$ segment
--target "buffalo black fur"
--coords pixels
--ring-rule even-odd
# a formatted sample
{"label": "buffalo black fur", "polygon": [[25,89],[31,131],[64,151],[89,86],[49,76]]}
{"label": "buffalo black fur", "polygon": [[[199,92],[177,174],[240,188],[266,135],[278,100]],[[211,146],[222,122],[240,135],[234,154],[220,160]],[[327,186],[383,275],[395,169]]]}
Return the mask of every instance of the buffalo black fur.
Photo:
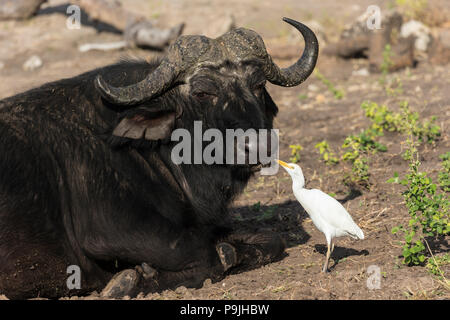
{"label": "buffalo black fur", "polygon": [[[0,101],[0,293],[12,298],[47,297],[87,293],[93,290],[100,290],[116,272],[145,262],[157,270],[161,279],[142,285],[142,291],[152,291],[180,285],[199,286],[205,278],[220,279],[225,273],[216,251],[217,242],[226,241],[237,247],[239,265],[260,265],[279,257],[285,247],[275,234],[237,232],[230,221],[228,209],[233,199],[242,192],[254,170],[251,166],[215,165],[174,165],[169,158],[174,143],[167,137],[151,141],[144,138],[134,139],[112,135],[113,130],[123,119],[150,118],[172,113],[177,116],[172,128],[191,128],[193,120],[202,120],[207,126],[219,128],[271,128],[277,108],[264,88],[256,95],[245,89],[253,85],[251,76],[246,85],[231,84],[213,99],[193,91],[197,86],[191,84],[188,94],[177,84],[160,96],[137,106],[125,108],[113,105],[103,100],[94,85],[94,79],[99,74],[113,86],[130,85],[143,79],[158,66],[159,61],[123,61],[116,64],[88,72],[73,78],[56,81]],[[82,271],[81,290],[69,290],[66,285],[68,265],[79,265]],[[212,85],[211,79],[197,77],[198,87]],[[219,106],[226,102],[231,106],[225,109]]]}

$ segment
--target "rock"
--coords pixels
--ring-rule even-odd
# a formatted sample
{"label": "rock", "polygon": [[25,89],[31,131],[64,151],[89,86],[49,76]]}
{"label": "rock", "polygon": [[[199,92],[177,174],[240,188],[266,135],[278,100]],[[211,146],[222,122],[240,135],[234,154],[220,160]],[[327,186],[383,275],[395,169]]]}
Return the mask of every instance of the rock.
{"label": "rock", "polygon": [[141,300],[145,298],[145,294],[142,292],[140,292],[136,297],[137,300]]}
{"label": "rock", "polygon": [[212,284],[212,280],[208,278],[209,279],[204,280],[203,285],[203,287],[206,287],[211,285]]}
{"label": "rock", "polygon": [[[352,23],[346,26],[341,34],[339,41],[337,43],[333,43],[324,48],[323,53],[327,55],[336,55],[345,58],[351,58],[361,56],[372,56],[372,60],[376,56],[378,60],[380,60],[381,54],[384,49],[386,43],[390,43],[391,33],[392,30],[398,30],[399,32],[403,20],[401,14],[395,10],[392,10],[384,13],[381,22],[381,29],[370,30],[367,25],[367,21],[372,13],[370,12],[366,12],[360,16]],[[374,61],[373,63],[378,64],[379,61]]]}
{"label": "rock", "polygon": [[[373,30],[369,30],[367,26],[367,22],[373,12],[366,12],[361,15],[352,23],[347,25],[344,29],[341,35],[341,39],[354,38],[363,36],[364,37],[370,36],[370,35]],[[400,13],[394,9],[382,14],[381,25],[381,30],[387,26],[394,26],[399,28],[402,22],[402,17]]]}
{"label": "rock", "polygon": [[443,29],[439,31],[438,36],[439,41],[442,45],[445,48],[450,49],[450,27],[447,29]]}
{"label": "rock", "polygon": [[207,28],[206,33],[207,36],[212,38],[216,38],[233,29],[236,28],[236,23],[234,15],[230,13],[229,13],[227,14],[226,14],[220,18],[216,19],[214,23]]}
{"label": "rock", "polygon": [[450,62],[450,25],[449,28],[442,28],[435,30],[432,44],[430,50],[429,56],[431,64],[446,64]]}
{"label": "rock", "polygon": [[132,269],[126,269],[119,273],[114,276],[109,282],[103,290],[100,295],[103,298],[122,298],[126,296],[133,296],[138,285],[139,279],[138,273]]}
{"label": "rock", "polygon": [[186,293],[188,290],[185,286],[182,286],[178,287],[175,289],[175,293],[182,295]]}
{"label": "rock", "polygon": [[0,0],[0,20],[19,19],[28,19],[36,13],[39,8],[46,0]]}
{"label": "rock", "polygon": [[391,15],[383,16],[382,29],[378,30],[373,30],[370,40],[368,58],[369,56],[369,67],[371,72],[380,72],[384,63],[386,46],[389,44],[391,47],[390,59],[391,63],[389,67],[389,71],[395,71],[407,67],[412,67],[414,64],[414,43],[415,39],[413,35],[409,35],[409,37],[397,37],[399,36],[402,24],[402,16],[394,10]]}
{"label": "rock", "polygon": [[370,74],[369,70],[366,68],[361,68],[363,69],[356,70],[355,69],[352,73],[353,76],[369,76]]}
{"label": "rock", "polygon": [[10,300],[4,295],[0,295],[0,300]]}
{"label": "rock", "polygon": [[128,45],[128,46],[149,47],[158,49],[162,50],[180,36],[184,29],[185,24],[181,23],[169,29],[162,29],[154,26],[152,22],[148,21],[141,21],[134,24],[128,26],[125,31],[125,39]]}
{"label": "rock", "polygon": [[43,64],[43,63],[40,57],[36,55],[32,55],[23,65],[23,69],[26,71],[32,71],[36,69],[41,67]]}
{"label": "rock", "polygon": [[318,94],[315,99],[317,103],[322,103],[326,101],[326,97],[324,95],[320,94]]}
{"label": "rock", "polygon": [[317,92],[319,89],[319,87],[313,84],[309,84],[311,85],[308,85],[308,90],[313,92]]}
{"label": "rock", "polygon": [[352,85],[348,87],[347,90],[349,93],[354,92],[360,91],[361,90],[361,86],[357,85]]}
{"label": "rock", "polygon": [[415,37],[415,49],[422,51],[427,51],[428,48],[431,41],[431,36],[430,29],[422,23],[413,19],[402,25],[400,33],[401,37],[407,38],[411,35]]}

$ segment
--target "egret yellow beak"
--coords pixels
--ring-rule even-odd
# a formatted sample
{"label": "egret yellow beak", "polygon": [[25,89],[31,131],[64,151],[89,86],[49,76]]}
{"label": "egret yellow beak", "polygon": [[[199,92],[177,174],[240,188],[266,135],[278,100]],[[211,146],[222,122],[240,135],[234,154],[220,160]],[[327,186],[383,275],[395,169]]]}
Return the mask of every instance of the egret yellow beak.
{"label": "egret yellow beak", "polygon": [[295,168],[289,165],[289,164],[285,162],[280,160],[275,160],[282,166],[290,169],[294,169]]}

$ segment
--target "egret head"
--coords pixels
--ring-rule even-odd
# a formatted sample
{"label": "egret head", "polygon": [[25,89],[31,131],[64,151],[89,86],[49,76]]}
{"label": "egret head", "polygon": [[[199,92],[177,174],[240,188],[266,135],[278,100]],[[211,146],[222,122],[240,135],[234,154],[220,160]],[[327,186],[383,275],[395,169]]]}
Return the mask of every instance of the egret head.
{"label": "egret head", "polygon": [[298,184],[301,189],[305,186],[305,181],[303,173],[301,168],[299,165],[292,163],[287,163],[283,161],[279,160],[276,161],[288,172],[288,173],[291,177],[293,181],[293,183]]}

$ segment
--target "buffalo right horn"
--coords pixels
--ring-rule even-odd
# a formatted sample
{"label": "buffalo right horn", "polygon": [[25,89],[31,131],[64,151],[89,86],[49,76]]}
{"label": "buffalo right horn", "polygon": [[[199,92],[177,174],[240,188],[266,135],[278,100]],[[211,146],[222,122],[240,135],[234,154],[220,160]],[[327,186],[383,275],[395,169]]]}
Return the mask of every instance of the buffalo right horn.
{"label": "buffalo right horn", "polygon": [[143,101],[148,100],[155,96],[159,95],[164,91],[170,87],[180,73],[176,65],[165,59],[156,69],[143,80],[135,84],[123,87],[115,87],[110,85],[103,79],[101,75],[98,75],[95,81],[95,84],[101,95],[104,99],[114,104],[123,106],[137,104]]}
{"label": "buffalo right horn", "polygon": [[280,69],[273,61],[269,54],[268,57],[267,66],[265,72],[267,80],[276,85],[287,87],[295,86],[307,79],[314,69],[318,58],[319,48],[317,39],[313,31],[303,24],[294,20],[287,18],[282,19],[296,28],[303,36],[305,44],[305,49],[300,59],[293,65],[288,68]]}
{"label": "buffalo right horn", "polygon": [[124,106],[137,104],[151,99],[161,94],[168,89],[175,83],[184,81],[185,75],[189,73],[196,66],[198,61],[205,53],[209,52],[213,43],[211,39],[203,36],[181,36],[170,46],[167,56],[155,70],[144,79],[138,83],[123,87],[116,87],[109,85],[99,74],[95,81],[95,85],[104,99],[114,104]]}

